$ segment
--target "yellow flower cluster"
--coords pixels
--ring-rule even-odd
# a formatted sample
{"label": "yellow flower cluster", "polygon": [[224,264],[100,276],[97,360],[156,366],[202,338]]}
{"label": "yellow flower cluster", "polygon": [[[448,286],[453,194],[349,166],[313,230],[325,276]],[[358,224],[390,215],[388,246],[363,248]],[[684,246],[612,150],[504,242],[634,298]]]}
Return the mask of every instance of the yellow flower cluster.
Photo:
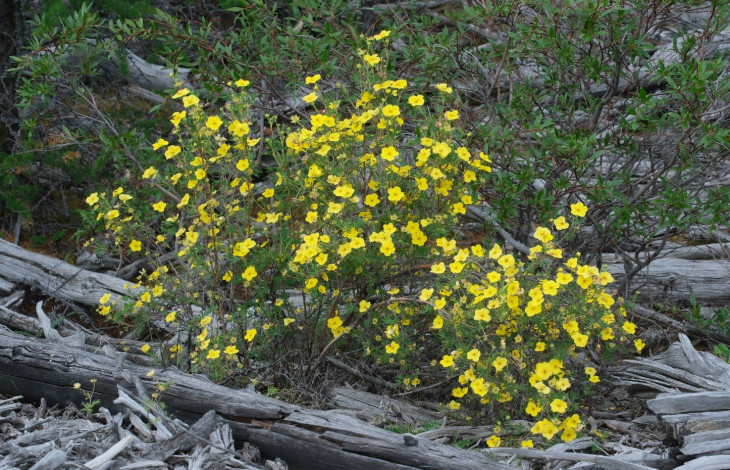
{"label": "yellow flower cluster", "polygon": [[[572,440],[583,426],[577,414],[564,418],[574,407],[571,371],[562,361],[588,345],[607,349],[636,330],[625,314],[605,287],[614,279],[608,274],[563,253],[558,244],[563,232],[576,225],[589,209],[579,201],[564,214],[534,229],[534,243],[526,263],[492,240],[484,245],[466,242],[456,229],[470,206],[481,205],[480,190],[490,179],[492,160],[482,149],[472,148],[460,114],[450,86],[440,82],[421,94],[409,93],[406,79],[386,80],[387,49],[378,53],[377,46],[391,34],[383,31],[369,38],[359,60],[366,87],[351,102],[331,101],[319,88],[321,74],[305,77],[311,91],[302,98],[311,111],[298,128],[282,136],[283,142],[259,141],[265,130],[256,128],[248,112],[253,98],[245,89],[249,82],[239,79],[226,107],[211,114],[192,90],[180,88],[173,96],[184,108],[171,116],[172,134],[151,144],[160,159],[141,174],[145,184],[162,192],[148,199],[129,195],[121,187],[109,196],[93,192],[86,200],[113,235],[123,256],[176,253],[174,273],[163,266],[143,275],[128,313],[154,315],[195,332],[188,356],[193,366],[231,372],[249,355],[297,337],[313,351],[344,343],[338,339],[350,335],[376,363],[398,363],[408,371],[402,385],[415,388],[423,382],[414,371],[426,366],[407,359],[419,350],[434,351],[423,342],[438,341],[441,353],[428,359],[437,373],[457,371],[459,386],[452,389],[452,411],[471,401],[483,408],[495,404],[540,419],[531,431],[549,440],[562,431],[561,440]],[[264,181],[259,178],[258,151],[263,147],[275,154],[279,166],[275,175]],[[101,297],[99,312],[110,313],[110,297]],[[143,205],[152,223],[134,219]],[[291,301],[292,291],[302,295],[298,306]],[[500,438],[492,435],[487,445],[500,446]],[[599,376],[586,370],[589,382],[597,382]],[[406,123],[417,129],[415,138]]]}

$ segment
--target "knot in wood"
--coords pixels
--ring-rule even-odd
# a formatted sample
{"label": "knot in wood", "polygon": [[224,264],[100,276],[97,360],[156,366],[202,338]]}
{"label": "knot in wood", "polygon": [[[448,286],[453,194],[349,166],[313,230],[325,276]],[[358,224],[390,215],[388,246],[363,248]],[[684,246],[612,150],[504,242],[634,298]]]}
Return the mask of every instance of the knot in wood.
{"label": "knot in wood", "polygon": [[417,446],[418,444],[417,439],[412,434],[408,433],[407,433],[403,435],[405,445],[408,446]]}

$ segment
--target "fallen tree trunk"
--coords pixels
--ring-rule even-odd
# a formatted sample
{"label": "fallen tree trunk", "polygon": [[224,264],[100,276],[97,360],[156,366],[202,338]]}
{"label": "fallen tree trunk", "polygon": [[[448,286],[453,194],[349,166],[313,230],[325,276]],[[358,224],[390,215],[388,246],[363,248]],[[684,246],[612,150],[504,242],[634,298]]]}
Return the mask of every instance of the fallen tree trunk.
{"label": "fallen tree trunk", "polygon": [[112,303],[121,296],[130,292],[127,281],[116,277],[85,270],[55,258],[29,251],[0,238],[0,279],[18,284],[24,284],[36,287],[49,296],[83,305],[96,307],[102,294],[110,293]]}
{"label": "fallen tree trunk", "polygon": [[[677,258],[663,258],[654,260],[634,276],[629,287],[629,292],[638,293],[638,302],[652,302],[660,300],[673,302],[687,301],[693,294],[697,302],[707,305],[724,305],[730,302],[730,260],[693,260]],[[616,286],[625,281],[626,275],[624,264],[620,263],[608,263],[604,265],[616,280]]]}
{"label": "fallen tree trunk", "polygon": [[198,421],[207,411],[213,410],[230,426],[236,439],[246,441],[261,449],[263,454],[283,458],[291,468],[311,468],[314,461],[320,470],[357,468],[406,470],[419,468],[460,470],[464,468],[515,469],[483,454],[436,443],[409,435],[403,436],[336,412],[307,410],[246,390],[236,390],[217,385],[203,377],[184,374],[175,369],[160,370],[148,377],[149,368],[121,362],[123,356],[107,357],[43,339],[25,337],[0,329],[0,393],[21,394],[30,399],[64,403],[73,402],[80,404],[84,397],[74,387],[75,381],[90,391],[90,380],[95,380],[94,396],[105,407],[115,411],[120,408],[113,402],[118,396],[118,385],[140,383],[147,393],[155,392],[159,383],[170,384],[161,399],[169,412],[188,422]]}

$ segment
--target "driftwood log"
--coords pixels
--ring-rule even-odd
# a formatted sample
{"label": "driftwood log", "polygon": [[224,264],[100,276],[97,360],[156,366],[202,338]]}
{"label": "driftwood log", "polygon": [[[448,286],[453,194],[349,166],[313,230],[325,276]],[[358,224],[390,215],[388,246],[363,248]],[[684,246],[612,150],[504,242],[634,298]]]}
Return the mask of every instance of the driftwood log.
{"label": "driftwood log", "polygon": [[413,469],[420,468],[461,470],[465,468],[500,469],[515,469],[486,455],[388,431],[337,412],[307,410],[246,390],[234,390],[217,385],[203,377],[184,374],[174,369],[159,370],[149,377],[149,368],[123,362],[121,354],[114,357],[97,354],[38,338],[29,338],[0,328],[0,393],[20,394],[31,400],[45,399],[55,403],[81,402],[83,397],[73,386],[76,381],[90,391],[90,381],[96,379],[94,397],[101,400],[101,405],[115,412],[120,410],[114,401],[118,396],[118,385],[134,386],[137,381],[149,395],[161,383],[171,384],[161,397],[168,411],[185,422],[195,422],[212,409],[229,426],[237,440],[246,441],[259,448],[263,455],[282,457],[292,469],[307,469],[316,461],[318,469]]}

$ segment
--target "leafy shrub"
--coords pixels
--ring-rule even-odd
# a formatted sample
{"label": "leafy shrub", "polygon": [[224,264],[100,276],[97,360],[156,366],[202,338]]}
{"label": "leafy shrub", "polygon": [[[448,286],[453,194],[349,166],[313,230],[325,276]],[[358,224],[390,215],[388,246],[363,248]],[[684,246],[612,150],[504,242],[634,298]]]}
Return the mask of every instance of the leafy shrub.
{"label": "leafy shrub", "polygon": [[[491,159],[481,150],[461,146],[466,137],[459,111],[446,104],[453,88],[444,83],[435,84],[425,95],[409,93],[407,80],[387,78],[387,30],[367,39],[359,64],[361,89],[355,94],[336,89],[336,99],[318,89],[319,74],[305,78],[312,91],[301,98],[315,109],[299,129],[288,131],[285,140],[250,138],[250,107],[254,96],[245,80],[237,80],[223,110],[211,113],[191,90],[182,87],[172,95],[183,107],[172,115],[173,137],[152,144],[162,158],[141,176],[167,190],[158,197],[139,199],[133,191],[120,187],[109,195],[92,193],[87,200],[112,234],[121,256],[150,255],[160,264],[135,286],[143,290],[114,308],[114,300],[105,295],[98,311],[143,323],[162,318],[195,337],[173,346],[174,354],[196,371],[207,371],[219,379],[264,364],[292,362],[291,354],[303,365],[315,366],[328,350],[358,352],[380,364],[397,363],[403,368],[402,386],[417,387],[424,382],[418,371],[435,368],[428,376],[460,371],[449,408],[460,409],[459,397],[485,405],[498,403],[501,409],[544,418],[531,430],[549,440],[560,430],[562,440],[572,440],[582,425],[575,411],[578,395],[570,380],[598,382],[595,369],[573,376],[565,360],[584,347],[612,348],[636,327],[614,311],[614,298],[603,287],[613,280],[609,274],[563,255],[550,228],[538,226],[533,233],[537,241],[526,264],[495,243],[472,243],[462,235],[467,206],[480,205],[478,189],[490,183]],[[258,152],[262,145],[275,156],[278,166],[271,183],[256,183]],[[575,235],[568,228],[586,214],[587,206],[576,201],[568,214],[552,220],[555,231]]]}

